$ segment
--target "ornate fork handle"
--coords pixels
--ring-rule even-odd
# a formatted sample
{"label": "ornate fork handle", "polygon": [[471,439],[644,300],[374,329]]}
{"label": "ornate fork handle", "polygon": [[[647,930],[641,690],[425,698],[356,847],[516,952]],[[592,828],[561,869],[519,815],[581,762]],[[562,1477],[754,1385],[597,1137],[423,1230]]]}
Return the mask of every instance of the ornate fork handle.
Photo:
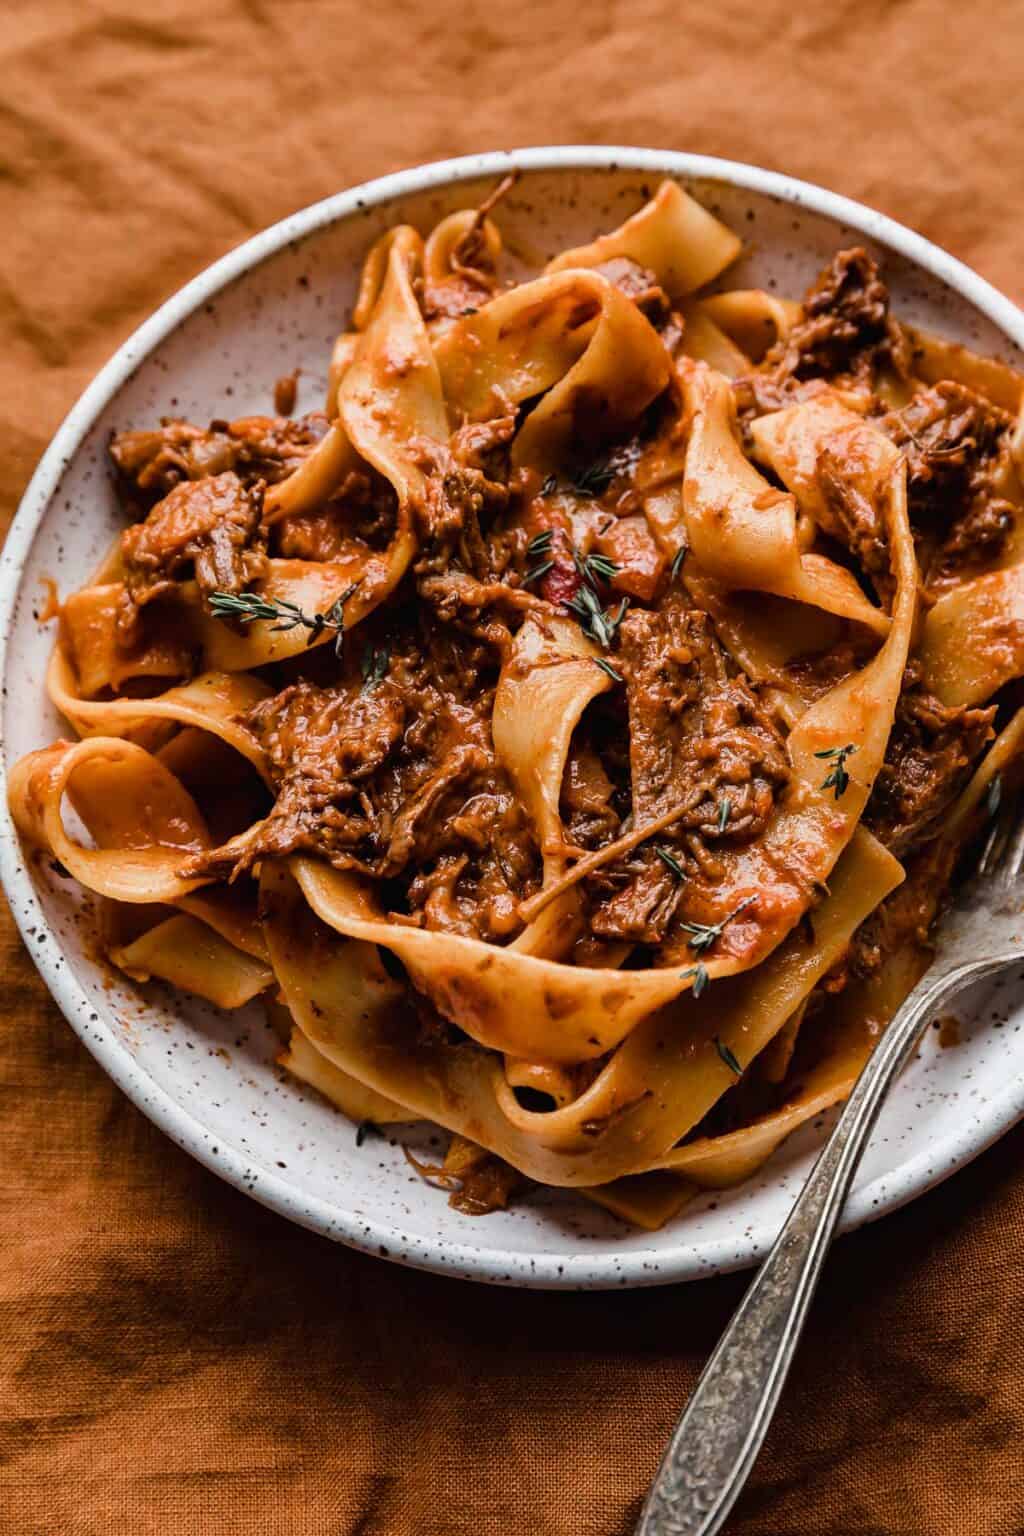
{"label": "ornate fork handle", "polygon": [[1006,956],[973,960],[941,975],[930,969],[909,995],[878,1042],[787,1221],[705,1369],[676,1427],[645,1504],[635,1536],[711,1536],[720,1530],[744,1484],[765,1437],[791,1363],[839,1215],[864,1148],[888,1090],[912,1052],[927,1019],[971,982],[1006,967]]}

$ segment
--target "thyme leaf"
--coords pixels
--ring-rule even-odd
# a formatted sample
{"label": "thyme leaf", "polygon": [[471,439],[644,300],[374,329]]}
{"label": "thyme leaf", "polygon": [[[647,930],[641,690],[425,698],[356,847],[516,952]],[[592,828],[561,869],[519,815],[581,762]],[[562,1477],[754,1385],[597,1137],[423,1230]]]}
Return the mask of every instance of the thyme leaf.
{"label": "thyme leaf", "polygon": [[210,610],[218,618],[235,620],[242,623],[277,620],[272,627],[273,632],[288,632],[302,626],[309,631],[306,645],[311,645],[320,638],[326,628],[336,630],[335,647],[336,655],[341,656],[344,630],[344,605],[358,587],[357,582],[350,585],[327,610],[309,615],[296,604],[286,599],[269,597],[253,592],[232,593],[221,591],[212,592],[209,599]]}
{"label": "thyme leaf", "polygon": [[594,662],[613,682],[620,683],[624,682],[624,678],[607,659],[600,657],[595,657]]}
{"label": "thyme leaf", "polygon": [[728,798],[723,797],[718,803],[717,826],[717,830],[719,834],[724,832],[729,820],[731,813],[731,803]]}
{"label": "thyme leaf", "polygon": [[616,474],[615,468],[610,462],[597,460],[574,474],[571,481],[572,488],[580,495],[586,497],[598,497],[608,488]]}
{"label": "thyme leaf", "polygon": [[816,758],[828,760],[831,764],[830,771],[820,786],[822,790],[833,788],[835,800],[839,800],[849,787],[850,777],[845,767],[847,758],[858,750],[856,744],[850,743],[843,746],[821,750],[814,754]]}
{"label": "thyme leaf", "polygon": [[547,498],[554,494],[557,488],[557,477],[553,472],[547,476],[543,482],[539,493],[541,497]]}
{"label": "thyme leaf", "polygon": [[369,693],[382,682],[387,675],[390,665],[390,652],[386,646],[379,648],[368,645],[363,650],[361,662],[361,671],[363,679],[362,693]]}
{"label": "thyme leaf", "polygon": [[658,857],[675,876],[679,880],[683,882],[686,878],[685,870],[670,850],[662,846],[655,846],[655,852]]}
{"label": "thyme leaf", "polygon": [[553,568],[555,562],[551,558],[541,562],[533,567],[524,574],[523,581],[524,586],[543,577],[549,571]]}
{"label": "thyme leaf", "polygon": [[599,581],[609,582],[620,572],[621,566],[611,558],[601,553],[590,553],[582,556],[575,548],[573,554],[574,563],[579,574],[587,583],[596,589]]}
{"label": "thyme leaf", "polygon": [[628,597],[623,597],[616,614],[604,609],[592,587],[584,584],[566,606],[578,616],[584,633],[605,649],[609,649],[628,606]]}
{"label": "thyme leaf", "polygon": [[670,569],[670,580],[675,581],[678,577],[680,571],[687,551],[686,545],[683,543],[677,551],[673,558]]}
{"label": "thyme leaf", "polygon": [[706,968],[703,963],[699,963],[695,966],[689,968],[680,974],[683,979],[692,978],[692,994],[695,1000],[699,999],[710,979]]}
{"label": "thyme leaf", "polygon": [[712,947],[721,936],[726,926],[730,922],[755,901],[756,897],[752,895],[742,899],[725,917],[715,924],[706,924],[681,922],[680,927],[690,935],[689,946],[696,954],[702,954]]}
{"label": "thyme leaf", "polygon": [[725,1064],[737,1077],[741,1076],[743,1070],[733,1051],[717,1035],[713,1038],[718,1055]]}

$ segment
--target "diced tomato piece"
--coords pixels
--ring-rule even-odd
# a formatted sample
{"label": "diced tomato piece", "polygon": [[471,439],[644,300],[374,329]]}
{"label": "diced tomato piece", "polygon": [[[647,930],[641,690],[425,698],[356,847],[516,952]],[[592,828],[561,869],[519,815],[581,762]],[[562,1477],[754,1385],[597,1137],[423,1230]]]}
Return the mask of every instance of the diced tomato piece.
{"label": "diced tomato piece", "polygon": [[596,541],[596,548],[616,563],[621,568],[610,584],[617,591],[647,602],[654,599],[663,578],[667,561],[654,540],[643,515],[631,515],[616,520]]}

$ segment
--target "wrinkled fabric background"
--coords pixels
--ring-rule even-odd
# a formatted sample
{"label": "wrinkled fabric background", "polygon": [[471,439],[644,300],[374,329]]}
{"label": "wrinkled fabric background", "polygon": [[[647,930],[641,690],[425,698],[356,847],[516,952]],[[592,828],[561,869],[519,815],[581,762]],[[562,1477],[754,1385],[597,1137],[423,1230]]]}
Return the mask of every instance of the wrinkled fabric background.
{"label": "wrinkled fabric background", "polygon": [[[130,331],[184,280],[263,225],[342,186],[422,160],[527,142],[618,142],[700,150],[785,169],[875,204],[941,242],[1019,300],[1022,295],[1024,9],[1017,3],[737,0],[725,6],[633,0],[332,4],[319,0],[164,0],[160,6],[85,0],[29,0],[5,7],[0,39],[0,503],[5,528],[39,453],[82,387]],[[683,1397],[744,1289],[742,1276],[634,1295],[516,1295],[411,1273],[346,1251],[283,1223],[190,1162],[114,1089],[62,1021],[3,915],[0,1075],[0,1533],[23,1536],[625,1536]],[[1019,1536],[1024,1530],[1024,1128],[912,1207],[841,1243],[832,1256],[778,1420],[729,1530],[736,1536]]]}

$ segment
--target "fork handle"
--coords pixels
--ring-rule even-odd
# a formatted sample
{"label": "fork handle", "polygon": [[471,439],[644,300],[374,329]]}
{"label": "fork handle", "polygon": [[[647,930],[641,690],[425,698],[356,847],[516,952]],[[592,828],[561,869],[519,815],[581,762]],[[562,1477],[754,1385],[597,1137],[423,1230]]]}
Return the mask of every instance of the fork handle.
{"label": "fork handle", "polygon": [[888,1025],[858,1079],[842,1113],[776,1241],[708,1363],[678,1423],[644,1505],[635,1536],[714,1536],[721,1528],[745,1482],[771,1422],[846,1195],[886,1093],[911,1054],[927,1020],[969,982],[1003,967],[1006,961],[984,959],[939,976],[925,974]]}

